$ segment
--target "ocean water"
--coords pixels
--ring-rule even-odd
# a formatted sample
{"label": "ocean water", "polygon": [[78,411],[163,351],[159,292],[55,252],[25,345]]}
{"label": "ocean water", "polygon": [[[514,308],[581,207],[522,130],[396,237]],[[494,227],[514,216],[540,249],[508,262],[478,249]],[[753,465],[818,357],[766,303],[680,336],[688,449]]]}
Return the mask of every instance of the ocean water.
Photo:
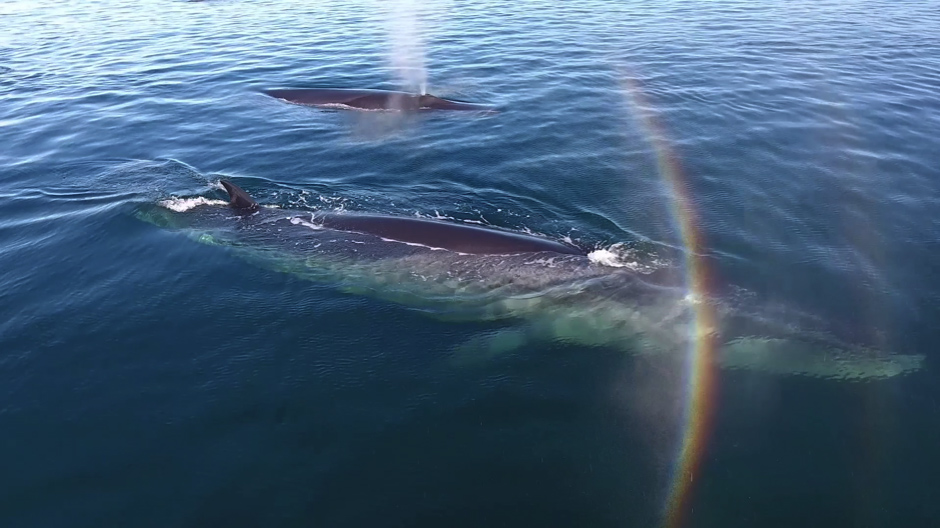
{"label": "ocean water", "polygon": [[[940,355],[940,9],[936,2],[838,1],[490,1],[368,2],[109,0],[0,2],[0,512],[0,526],[827,526],[940,526]],[[782,327],[805,325],[834,339],[925,358],[920,370],[884,379],[846,381],[702,367],[705,346],[677,351],[677,361],[652,359],[618,344],[535,339],[500,353],[465,357],[482,338],[512,334],[522,324],[514,319],[454,319],[340,283],[257,266],[228,250],[140,220],[140,212],[172,198],[224,199],[218,180],[230,177],[264,204],[298,212],[339,209],[470,222],[568,240],[605,258],[596,265],[653,266],[699,296],[715,298]],[[497,106],[498,113],[366,113],[293,106],[263,95],[264,88],[408,88]]]}

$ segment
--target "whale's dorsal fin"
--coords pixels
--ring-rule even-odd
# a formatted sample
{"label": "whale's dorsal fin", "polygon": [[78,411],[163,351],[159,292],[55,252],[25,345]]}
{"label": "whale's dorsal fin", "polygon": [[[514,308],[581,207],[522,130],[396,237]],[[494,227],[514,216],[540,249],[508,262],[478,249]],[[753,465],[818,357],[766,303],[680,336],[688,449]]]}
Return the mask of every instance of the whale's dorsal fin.
{"label": "whale's dorsal fin", "polygon": [[224,179],[219,181],[226,190],[230,197],[230,206],[241,214],[249,214],[258,210],[259,206],[245,191],[230,181]]}

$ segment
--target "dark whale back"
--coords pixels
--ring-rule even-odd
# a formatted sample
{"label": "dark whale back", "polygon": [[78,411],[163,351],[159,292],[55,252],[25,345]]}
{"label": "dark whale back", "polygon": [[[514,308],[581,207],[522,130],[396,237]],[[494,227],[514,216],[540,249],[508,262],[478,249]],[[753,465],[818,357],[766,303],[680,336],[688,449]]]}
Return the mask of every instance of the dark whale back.
{"label": "dark whale back", "polygon": [[[584,251],[576,247],[545,238],[495,229],[430,219],[381,215],[328,213],[315,216],[314,221],[326,228],[334,230],[367,234],[400,242],[416,244],[470,254],[510,254],[544,252],[551,252],[563,254],[584,255]],[[247,214],[258,210],[259,206],[245,191],[230,181],[222,180],[222,184],[229,193],[232,207],[240,213]]]}
{"label": "dark whale back", "polygon": [[552,252],[564,254],[586,254],[578,248],[555,241],[534,236],[488,228],[429,219],[378,215],[344,214],[327,214],[316,217],[315,221],[323,226],[331,229],[369,234],[388,239],[470,254],[510,254],[540,252]]}
{"label": "dark whale back", "polygon": [[291,103],[314,106],[342,105],[351,108],[370,110],[402,110],[406,111],[427,110],[466,110],[489,111],[493,109],[486,105],[446,99],[426,94],[422,95],[406,92],[382,90],[336,89],[314,88],[316,89],[290,89],[268,90],[264,93],[270,96]]}

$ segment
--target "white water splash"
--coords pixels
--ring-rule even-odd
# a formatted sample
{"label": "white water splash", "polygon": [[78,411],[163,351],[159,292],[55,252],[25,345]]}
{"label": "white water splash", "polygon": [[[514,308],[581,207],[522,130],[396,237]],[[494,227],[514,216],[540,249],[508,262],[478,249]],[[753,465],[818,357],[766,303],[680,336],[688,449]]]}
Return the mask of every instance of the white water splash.
{"label": "white water splash", "polygon": [[608,247],[604,248],[600,248],[590,252],[587,256],[593,263],[605,266],[620,268],[625,268],[642,273],[650,273],[657,269],[663,268],[669,264],[658,259],[642,258],[636,250],[628,247],[623,243],[615,243]]}
{"label": "white water splash", "polygon": [[309,222],[301,217],[290,217],[291,224],[296,225],[301,225],[309,228],[315,230],[320,230],[324,229],[322,225],[315,223],[312,214]]}
{"label": "white water splash", "polygon": [[158,205],[176,212],[185,212],[201,205],[219,205],[224,206],[229,203],[225,201],[216,199],[210,199],[203,197],[194,197],[190,198],[172,198],[158,202]]}
{"label": "white water splash", "polygon": [[632,262],[624,262],[618,254],[607,248],[603,248],[592,251],[588,254],[588,258],[593,262],[597,264],[613,267],[626,267]]}

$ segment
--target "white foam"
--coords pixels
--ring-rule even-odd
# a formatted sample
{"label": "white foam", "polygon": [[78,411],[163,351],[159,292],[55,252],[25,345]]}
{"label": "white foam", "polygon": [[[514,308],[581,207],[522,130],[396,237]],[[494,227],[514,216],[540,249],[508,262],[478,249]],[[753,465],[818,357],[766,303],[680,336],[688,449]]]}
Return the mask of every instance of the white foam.
{"label": "white foam", "polygon": [[362,112],[394,112],[399,110],[395,108],[365,108],[352,106],[342,103],[319,103],[321,104],[311,105],[317,107],[331,109],[335,109],[348,110]]}
{"label": "white foam", "polygon": [[600,248],[588,253],[589,260],[595,264],[617,268],[625,268],[642,273],[650,273],[655,270],[663,267],[669,264],[656,259],[645,258],[641,260],[637,258],[637,252],[630,248],[626,247],[624,243],[616,243],[606,248]]}
{"label": "white foam", "polygon": [[624,259],[624,255],[618,253],[608,248],[602,248],[590,252],[588,255],[589,260],[597,264],[612,267],[620,268],[625,267],[631,268],[639,264],[635,261],[631,261]]}
{"label": "white foam", "polygon": [[323,226],[312,222],[313,218],[311,214],[311,221],[307,221],[300,217],[291,217],[290,220],[291,224],[296,225],[300,225],[316,230],[320,230],[324,229]]}
{"label": "white foam", "polygon": [[470,255],[467,253],[463,253],[461,252],[424,244],[417,243],[382,237],[380,235],[380,239],[386,242],[390,242],[399,243],[415,247],[421,247],[429,249],[435,251],[451,251],[458,254],[463,255]]}
{"label": "white foam", "polygon": [[158,205],[176,212],[185,212],[201,205],[220,205],[224,206],[229,203],[225,201],[216,199],[210,199],[203,197],[195,197],[191,198],[172,198],[158,202]]}

